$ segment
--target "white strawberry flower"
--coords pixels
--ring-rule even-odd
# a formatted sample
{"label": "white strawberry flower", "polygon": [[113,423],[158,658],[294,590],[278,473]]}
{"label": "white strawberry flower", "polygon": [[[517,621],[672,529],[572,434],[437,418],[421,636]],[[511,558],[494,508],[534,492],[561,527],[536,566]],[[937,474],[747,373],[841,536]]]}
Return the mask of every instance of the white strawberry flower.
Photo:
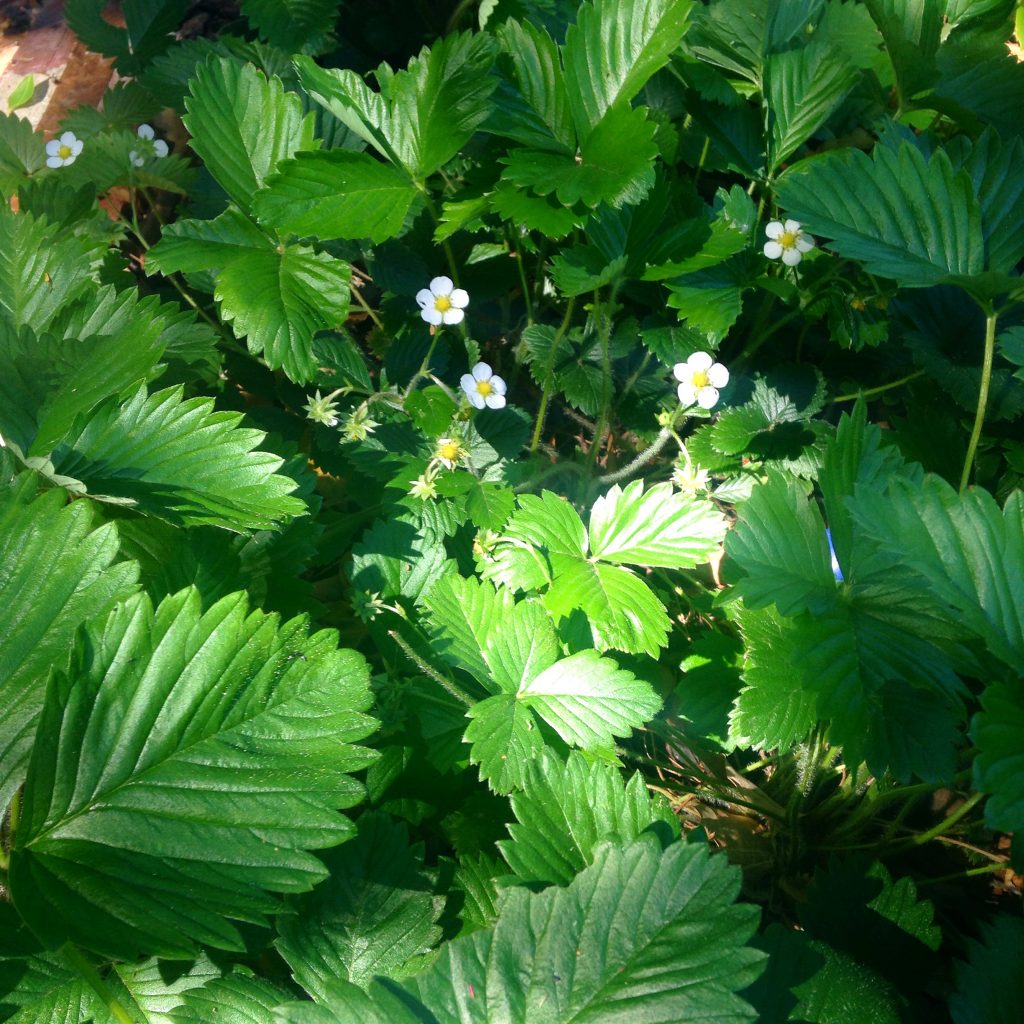
{"label": "white strawberry flower", "polygon": [[495,375],[488,364],[480,362],[473,367],[471,373],[462,375],[461,386],[473,406],[478,409],[488,408],[499,409],[505,406],[506,385],[503,379]]}
{"label": "white strawberry flower", "polygon": [[83,142],[76,137],[72,131],[65,131],[60,137],[50,140],[46,145],[47,159],[46,163],[48,168],[57,168],[71,165],[83,150]]}
{"label": "white strawberry flower", "polygon": [[691,354],[685,363],[677,363],[673,369],[674,376],[681,382],[677,389],[680,402],[684,407],[696,404],[705,409],[711,409],[719,400],[720,390],[728,384],[729,372],[725,366],[714,361],[708,352],[699,351]]}
{"label": "white strawberry flower", "polygon": [[168,156],[169,148],[165,140],[155,138],[155,132],[151,125],[143,124],[137,128],[137,134],[139,138],[152,142],[152,148],[157,158],[162,158]]}
{"label": "white strawberry flower", "polygon": [[429,288],[421,289],[416,296],[416,300],[420,307],[422,319],[433,326],[459,324],[464,318],[464,309],[469,303],[468,293],[463,289],[454,287],[453,281],[444,275],[431,280]]}
{"label": "white strawberry flower", "polygon": [[764,255],[770,259],[780,259],[786,266],[795,266],[801,262],[803,255],[815,247],[814,239],[804,233],[799,222],[787,218],[786,222],[772,221],[766,227],[766,234],[769,240],[764,246]]}

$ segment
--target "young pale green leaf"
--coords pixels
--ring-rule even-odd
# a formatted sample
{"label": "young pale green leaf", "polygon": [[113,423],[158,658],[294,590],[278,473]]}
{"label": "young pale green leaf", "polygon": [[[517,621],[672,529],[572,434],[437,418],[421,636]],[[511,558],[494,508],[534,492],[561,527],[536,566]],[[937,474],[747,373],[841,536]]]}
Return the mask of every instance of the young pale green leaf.
{"label": "young pale green leaf", "polygon": [[577,156],[529,149],[516,149],[502,160],[507,165],[502,180],[528,189],[540,196],[555,195],[560,203],[570,208],[580,202],[593,208],[605,202],[615,207],[640,202],[654,184],[654,160],[657,154],[655,142],[656,125],[647,118],[645,110],[624,105],[610,108],[588,135]]}
{"label": "young pale green leaf", "polygon": [[585,650],[557,662],[520,687],[516,698],[525,706],[532,709],[569,744],[591,749],[611,746],[616,738],[624,736],[654,716],[661,707],[661,701],[649,683],[620,668],[613,660],[601,656],[595,650]]}
{"label": "young pale green leaf", "polygon": [[770,119],[770,167],[773,172],[820,128],[843,101],[858,81],[859,73],[839,48],[813,39],[803,47],[770,54],[765,63],[765,90]]}
{"label": "young pale green leaf", "polygon": [[1008,1024],[1024,1018],[1024,977],[1018,968],[1024,952],[1024,922],[1006,913],[1001,913],[980,926],[980,937],[967,940],[967,960],[957,962],[955,970],[955,986],[949,1005],[954,1024]]}
{"label": "young pale green leaf", "polygon": [[852,511],[857,522],[895,560],[923,578],[941,601],[955,609],[961,621],[983,641],[989,651],[1018,672],[1024,672],[1024,578],[1017,569],[1024,563],[1024,492],[1014,491],[1001,511],[989,492],[973,488],[960,495],[940,477],[928,475],[922,483],[894,479],[886,496],[866,489],[859,491]]}
{"label": "young pale green leaf", "polygon": [[836,581],[833,574],[824,524],[819,511],[797,484],[789,481],[777,472],[769,471],[765,482],[755,487],[749,500],[740,507],[737,525],[726,538],[726,553],[744,571],[745,576],[737,582],[735,590],[752,609],[774,603],[782,615],[791,615],[807,609],[820,612],[834,604],[836,597]]}
{"label": "young pale green leaf", "polygon": [[229,58],[212,58],[197,69],[186,104],[188,114],[182,119],[192,136],[191,145],[226,192],[242,209],[249,210],[253,196],[280,161],[293,155],[296,151],[314,149],[313,114],[304,115],[298,95],[284,91],[281,81],[275,77],[268,78],[254,67]]}
{"label": "young pale green leaf", "polygon": [[[586,1020],[634,1024],[672,1024],[685,1020],[713,1019],[721,1024],[738,1024],[756,1019],[753,1009],[735,993],[755,980],[763,968],[764,955],[744,945],[756,929],[757,909],[735,901],[739,891],[739,872],[722,857],[709,854],[705,846],[676,843],[663,850],[653,838],[620,847],[606,843],[596,851],[592,862],[566,888],[552,887],[538,894],[519,887],[507,892],[496,926],[448,943],[435,965],[401,985],[438,1024],[497,1021],[520,1024],[541,1020],[555,1024]],[[331,1004],[339,1019],[350,1019],[345,1003]]]}
{"label": "young pale green leaf", "polygon": [[638,772],[625,783],[618,768],[605,762],[588,762],[580,752],[571,752],[565,763],[548,750],[528,767],[526,789],[512,793],[511,804],[518,822],[507,826],[511,839],[497,843],[510,868],[525,882],[566,885],[593,860],[598,844],[607,839],[627,844],[655,824],[673,839],[679,836],[678,820],[663,797],[652,798]]}
{"label": "young pale green leaf", "polygon": [[591,133],[611,109],[628,105],[680,44],[693,4],[690,0],[595,0],[580,6],[575,24],[567,32],[563,55],[568,100],[581,144],[585,144]]}
{"label": "young pale green leaf", "polygon": [[985,808],[985,819],[991,828],[1019,834],[1024,827],[1024,745],[1021,741],[1024,736],[1024,699],[1018,682],[997,681],[989,684],[981,696],[981,710],[976,713],[971,723],[971,738],[979,750],[973,764],[973,785],[979,791],[989,795]]}
{"label": "young pale green leaf", "polygon": [[184,525],[210,524],[238,532],[270,528],[306,512],[305,503],[291,495],[296,482],[275,472],[283,462],[282,458],[254,450],[264,436],[260,431],[241,427],[242,414],[215,411],[212,398],[183,399],[181,386],[149,395],[142,387],[125,404],[109,401],[77,425],[52,454],[57,471],[84,482],[94,496],[111,498],[169,522]]}
{"label": "young pale green leaf", "polygon": [[64,15],[68,25],[81,40],[93,51],[115,59],[115,66],[122,75],[134,75],[144,70],[152,59],[170,47],[174,41],[173,36],[188,8],[188,0],[139,0],[127,6],[124,12],[124,28],[116,26],[103,17],[104,0],[66,0]]}
{"label": "young pale green leaf", "polygon": [[524,688],[558,661],[560,650],[557,635],[549,614],[537,600],[527,599],[520,602],[498,616],[492,632],[487,638],[483,654],[491,677],[480,680],[492,690],[496,688],[502,692],[521,695]]}
{"label": "young pale green leaf", "polygon": [[291,966],[295,980],[316,999],[325,1000],[332,980],[343,979],[364,987],[376,974],[394,978],[413,957],[428,952],[442,934],[435,922],[441,907],[423,870],[422,849],[410,847],[405,825],[393,822],[383,814],[371,813],[359,817],[357,837],[323,857],[331,877],[311,892],[295,900],[288,914],[279,916],[277,948]]}
{"label": "young pale green leaf", "polygon": [[5,611],[5,626],[0,639],[0,807],[5,807],[14,791],[21,785],[43,701],[46,677],[51,667],[61,669],[67,664],[76,630],[89,618],[105,615],[118,601],[128,598],[136,588],[139,567],[130,562],[113,563],[118,556],[118,537],[113,523],[93,528],[93,514],[87,502],[67,503],[65,493],[55,490],[39,494],[40,477],[28,472],[0,488],[0,595]]}
{"label": "young pale green leaf", "polygon": [[267,187],[255,196],[254,209],[261,222],[300,236],[314,236],[320,239],[367,239],[377,244],[399,234],[418,191],[406,175],[364,153],[342,150],[330,150],[325,152],[301,153],[279,165],[278,171],[267,180]]}
{"label": "young pale green leaf", "polygon": [[[370,703],[367,669],[359,654],[337,650],[334,633],[309,634],[302,618],[279,625],[277,617],[249,611],[243,593],[224,598],[203,615],[198,591],[182,591],[154,608],[144,595],[120,604],[103,623],[90,626],[67,671],[51,676],[30,765],[9,877],[11,895],[24,920],[44,943],[55,946],[69,940],[113,958],[131,959],[144,950],[171,957],[191,956],[195,943],[242,950],[242,939],[228,919],[260,921],[278,905],[272,893],[306,891],[327,873],[310,851],[339,843],[353,828],[336,809],[356,803],[362,790],[347,774],[370,763],[369,752],[352,744],[370,734],[375,723],[363,713]],[[181,891],[200,893],[202,898],[181,900]]]}
{"label": "young pale green leaf", "polygon": [[829,153],[791,168],[778,180],[778,202],[809,232],[832,239],[831,247],[843,257],[861,261],[870,273],[892,278],[909,287],[926,287],[953,279],[980,275],[985,269],[985,251],[980,208],[969,174],[955,169],[948,156],[940,149],[929,160],[911,143],[902,143],[898,150],[876,146],[873,158],[854,148]]}
{"label": "young pale green leaf", "polygon": [[246,967],[236,967],[229,975],[208,982],[200,987],[189,989],[178,1006],[173,1009],[168,1016],[169,1024],[207,1024],[215,1020],[219,1024],[276,1024],[274,1009],[290,998],[291,993],[264,979],[253,975]]}
{"label": "young pale green leaf", "polygon": [[309,44],[329,38],[331,30],[338,16],[338,0],[242,0],[241,9],[247,20],[259,33],[262,39],[290,53],[299,51]]}
{"label": "young pale green leaf", "polygon": [[608,562],[672,568],[691,568],[706,561],[718,551],[727,527],[726,520],[712,502],[676,491],[669,483],[656,484],[645,491],[643,480],[635,480],[623,489],[616,485],[594,502],[589,523],[590,550],[593,557]]}
{"label": "young pale green leaf", "polygon": [[423,181],[455,156],[489,115],[488,98],[498,82],[489,72],[495,47],[489,35],[464,33],[445,36],[409,62],[407,69],[394,72],[384,64],[378,71],[381,93],[371,91],[359,76],[350,71],[323,70],[307,57],[297,57],[294,62],[304,89],[348,127],[416,180]]}

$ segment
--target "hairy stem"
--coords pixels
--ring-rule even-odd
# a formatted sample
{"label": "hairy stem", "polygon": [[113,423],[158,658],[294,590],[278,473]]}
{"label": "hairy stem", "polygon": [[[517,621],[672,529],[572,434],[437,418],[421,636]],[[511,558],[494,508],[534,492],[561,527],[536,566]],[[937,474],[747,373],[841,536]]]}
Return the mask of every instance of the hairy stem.
{"label": "hairy stem", "polygon": [[983,426],[988,398],[994,354],[996,330],[998,315],[990,309],[986,311],[986,320],[983,364],[975,419],[966,454],[960,484],[960,491],[963,492],[967,487],[973,467],[975,457]]}
{"label": "hairy stem", "polygon": [[552,390],[554,364],[559,345],[569,326],[575,308],[575,298],[570,298],[561,323],[555,334],[550,352],[544,368],[544,374],[541,400],[539,405],[530,446],[530,454],[535,453],[539,444],[541,434]]}
{"label": "hairy stem", "polygon": [[472,707],[475,701],[471,698],[453,682],[442,675],[425,661],[396,630],[389,630],[388,634],[401,649],[408,659],[418,667],[422,672],[440,685],[454,698],[467,707]]}
{"label": "hairy stem", "polygon": [[654,442],[626,465],[615,471],[599,477],[597,482],[602,485],[613,484],[631,477],[635,473],[657,457],[674,435],[674,431],[668,427],[663,427]]}
{"label": "hairy stem", "polygon": [[66,959],[97,994],[108,1010],[112,1018],[120,1024],[136,1024],[136,1020],[119,1001],[99,974],[96,968],[75,945],[68,943],[61,949]]}
{"label": "hairy stem", "polygon": [[355,297],[357,303],[380,331],[385,332],[384,326],[378,315],[366,301],[361,291],[354,281],[350,281],[349,286],[351,294]]}

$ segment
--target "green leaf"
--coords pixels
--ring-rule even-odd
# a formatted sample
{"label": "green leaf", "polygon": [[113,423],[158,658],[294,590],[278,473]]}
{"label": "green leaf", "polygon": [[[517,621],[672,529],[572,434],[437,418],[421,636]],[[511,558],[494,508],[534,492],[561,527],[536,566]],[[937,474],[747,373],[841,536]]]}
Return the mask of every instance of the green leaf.
{"label": "green leaf", "polygon": [[243,0],[241,5],[242,13],[264,40],[291,53],[299,51],[312,42],[321,40],[328,35],[338,15],[338,0]]}
{"label": "green leaf", "polygon": [[538,196],[521,189],[509,182],[499,182],[489,199],[496,214],[504,220],[540,232],[554,240],[565,237],[586,220],[588,214],[580,214],[558,202],[554,195]]}
{"label": "green leaf", "polygon": [[115,964],[106,981],[125,1005],[136,1008],[148,1024],[174,1024],[173,1011],[182,1005],[186,993],[221,978],[222,970],[203,953],[195,961],[173,964],[155,959],[132,963]]}
{"label": "green leaf", "polygon": [[180,1005],[170,1012],[169,1024],[207,1024],[214,1019],[220,1024],[276,1024],[275,1008],[289,998],[291,994],[264,979],[254,976],[246,967],[236,967],[231,974],[187,991]]}
{"label": "green leaf", "polygon": [[563,296],[577,296],[603,287],[620,278],[627,265],[627,259],[624,255],[609,262],[601,252],[592,246],[576,246],[561,253],[552,259],[551,272],[551,279]]}
{"label": "green leaf", "polygon": [[34,75],[29,74],[24,76],[16,87],[9,94],[7,100],[7,106],[8,112],[12,112],[17,109],[28,104],[32,99],[34,95],[36,86]]}
{"label": "green leaf", "polygon": [[543,671],[520,687],[516,697],[523,705],[536,711],[567,743],[589,749],[611,746],[615,738],[627,735],[655,715],[661,706],[661,701],[648,683],[619,668],[616,663],[592,650],[586,650],[565,658]]}
{"label": "green leaf", "polygon": [[509,591],[504,589],[497,591],[487,583],[452,575],[438,581],[424,602],[429,615],[427,626],[431,633],[433,649],[452,666],[462,668],[477,678],[485,681],[490,675],[486,652],[487,643],[502,618],[510,613],[513,603]]}
{"label": "green leaf", "polygon": [[304,89],[348,127],[415,180],[423,181],[459,153],[488,115],[488,99],[498,81],[489,74],[495,44],[486,34],[449,34],[410,60],[407,69],[394,72],[384,64],[377,72],[381,93],[371,91],[359,76],[350,71],[324,70],[307,57],[296,57],[295,66]]}
{"label": "green leaf", "polygon": [[429,951],[442,935],[435,923],[441,908],[431,889],[430,880],[424,872],[422,849],[410,847],[406,827],[377,812],[359,817],[357,836],[324,858],[331,877],[311,892],[293,901],[290,914],[279,916],[277,948],[290,965],[296,981],[319,1001],[327,998],[330,981],[340,978],[364,987],[376,974],[395,978],[412,958]]}
{"label": "green leaf", "polygon": [[626,107],[655,73],[664,66],[681,41],[693,4],[687,0],[595,0],[580,7],[576,22],[567,32],[563,54],[568,101],[581,143],[585,143],[608,112],[617,107]]}
{"label": "green leaf", "polygon": [[967,961],[957,961],[955,969],[955,988],[948,1004],[955,1024],[1011,1024],[1024,1016],[1024,978],[1018,968],[1024,949],[1024,922],[1004,912],[980,926],[980,937],[967,939]]}
{"label": "green leaf", "polygon": [[498,616],[494,630],[487,639],[484,656],[488,666],[490,679],[481,680],[493,691],[500,691],[520,696],[523,688],[556,663],[560,654],[557,636],[549,615],[539,602],[528,599],[520,602]]}
{"label": "green leaf", "polygon": [[589,525],[590,549],[593,557],[608,562],[681,569],[703,564],[718,551],[727,528],[726,520],[712,502],[676,491],[669,483],[654,484],[645,491],[643,481],[637,479],[623,489],[616,485],[593,503]]}
{"label": "green leaf", "polygon": [[476,703],[466,714],[470,721],[463,740],[471,745],[470,760],[479,767],[481,778],[489,782],[494,792],[505,793],[524,787],[526,783],[526,770],[529,763],[545,746],[530,709],[518,702],[512,694],[503,693]]}
{"label": "green leaf", "polygon": [[812,39],[806,46],[768,55],[765,67],[766,100],[770,117],[770,167],[773,172],[820,128],[840,105],[860,78],[859,73],[839,48]]}
{"label": "green leaf", "polygon": [[320,239],[368,239],[377,244],[400,233],[411,205],[419,193],[405,175],[365,154],[346,150],[331,150],[323,152],[297,154],[296,158],[280,163],[278,171],[267,180],[267,187],[255,197],[254,209],[261,222],[300,236],[314,236]]}
{"label": "green leaf", "polygon": [[0,190],[6,195],[16,190],[18,184],[45,165],[46,157],[44,141],[42,136],[34,131],[29,121],[12,113],[0,112]]}
{"label": "green leaf", "polygon": [[[370,703],[366,665],[355,652],[337,650],[334,633],[308,635],[302,618],[278,626],[277,617],[249,611],[244,594],[231,595],[202,615],[197,591],[183,591],[153,608],[146,596],[134,596],[86,632],[68,671],[52,674],[30,764],[9,878],[11,894],[24,920],[48,946],[69,940],[113,958],[131,959],[143,950],[175,958],[192,954],[195,941],[225,949],[243,949],[239,934],[227,918],[260,922],[277,907],[271,893],[308,890],[327,872],[307,850],[338,844],[353,828],[335,809],[358,801],[361,788],[346,774],[369,764],[370,753],[351,744],[372,732],[374,722],[362,713]],[[174,898],[182,889],[203,893],[200,901]]]}
{"label": "green leaf", "polygon": [[1024,746],[1024,701],[1019,682],[997,682],[989,684],[981,696],[981,708],[972,719],[971,738],[978,748],[973,767],[973,786],[979,791],[990,795],[985,806],[985,818],[990,828],[1018,833],[1024,825]]}
{"label": "green leaf", "polygon": [[57,471],[85,482],[92,494],[135,506],[141,511],[180,525],[210,524],[239,532],[272,527],[306,512],[305,503],[289,494],[295,489],[295,481],[275,473],[284,460],[276,456],[253,450],[264,438],[263,432],[241,427],[242,414],[215,411],[212,398],[182,399],[183,389],[179,386],[149,395],[143,387],[124,405],[109,401],[80,423],[52,454]]}
{"label": "green leaf", "polygon": [[43,953],[15,958],[0,957],[0,1018],[13,1024],[118,1024],[110,1014],[106,1005],[91,986],[61,953]]}
{"label": "green leaf", "polygon": [[780,204],[810,232],[832,238],[831,247],[843,257],[861,261],[870,273],[892,278],[909,287],[926,287],[946,281],[980,274],[985,268],[985,252],[979,204],[968,173],[955,170],[947,155],[939,149],[928,161],[915,145],[903,142],[897,152],[883,145],[875,148],[873,159],[855,148],[829,153],[791,168],[779,179],[777,193]]}
{"label": "green leaf", "polygon": [[923,578],[939,600],[954,608],[959,620],[983,641],[987,650],[1020,673],[1024,670],[1024,581],[1017,569],[1024,561],[1024,492],[1013,492],[1001,511],[989,492],[975,488],[960,494],[940,478],[928,474],[921,484],[894,479],[887,496],[860,490],[853,515],[862,528],[882,546],[887,555]]}
{"label": "green leaf", "polygon": [[191,146],[229,196],[247,211],[254,195],[280,162],[297,152],[314,148],[312,113],[304,116],[298,95],[284,91],[281,81],[275,77],[268,78],[251,65],[224,58],[212,58],[197,68],[186,103],[187,114],[183,120],[192,137]]}
{"label": "green leaf", "polygon": [[403,596],[416,601],[422,600],[453,566],[440,539],[402,519],[377,521],[352,548],[351,581],[356,588],[367,594],[378,594],[385,598]]}
{"label": "green leaf", "polygon": [[512,489],[484,481],[476,483],[467,496],[467,510],[474,525],[481,529],[500,530],[513,512],[515,505],[515,497]]}
{"label": "green leaf", "polygon": [[804,610],[822,611],[836,603],[836,587],[824,525],[820,513],[799,486],[774,471],[768,471],[766,481],[755,487],[749,499],[739,508],[739,520],[726,539],[726,554],[736,561],[746,575],[736,583],[735,591],[753,609],[775,604],[782,615],[791,615]]}
{"label": "green leaf", "polygon": [[133,563],[114,564],[118,554],[117,531],[112,523],[93,528],[93,514],[87,502],[67,504],[64,492],[53,490],[37,495],[41,478],[28,472],[0,489],[0,592],[6,621],[0,642],[0,792],[0,807],[5,807],[15,789],[21,784],[43,699],[46,676],[51,667],[59,669],[67,664],[76,630],[85,620],[103,615],[137,588],[138,567]]}
{"label": "green leaf", "polygon": [[589,763],[581,753],[571,751],[565,763],[548,751],[529,765],[525,790],[512,793],[511,805],[518,822],[507,826],[511,839],[497,843],[509,866],[523,882],[568,885],[594,858],[598,845],[606,839],[627,844],[656,824],[671,838],[678,837],[679,822],[663,797],[651,798],[639,773],[633,774],[625,784],[617,767],[601,762]]}
{"label": "green leaf", "polygon": [[[736,902],[740,874],[721,857],[709,856],[707,847],[677,843],[662,851],[653,839],[622,846],[603,845],[593,861],[567,888],[552,887],[536,895],[520,887],[507,892],[496,927],[450,942],[432,967],[402,985],[438,1022],[503,1020],[515,1024],[542,1018],[553,1023],[587,1019],[633,1024],[712,1018],[722,1024],[738,1024],[756,1019],[752,1008],[734,994],[761,973],[764,955],[743,945],[756,928],[757,909]],[[331,1004],[340,1019],[346,1019],[344,1004]]]}
{"label": "green leaf", "polygon": [[654,141],[656,126],[647,117],[643,109],[620,106],[609,109],[581,145],[578,156],[518,148],[502,158],[507,167],[501,180],[530,189],[539,196],[555,195],[560,203],[569,207],[581,202],[593,208],[605,202],[615,207],[640,202],[654,184],[654,161],[658,151]]}
{"label": "green leaf", "polygon": [[704,335],[715,346],[726,336],[741,314],[743,293],[749,282],[746,263],[742,254],[708,269],[686,274],[666,284],[669,290],[668,305],[678,310],[680,320],[685,320],[688,328]]}
{"label": "green leaf", "polygon": [[865,4],[883,37],[886,51],[893,65],[901,106],[912,107],[911,100],[933,84],[938,74],[935,67],[935,56],[939,48],[943,24],[943,2],[920,3],[915,0],[866,0]]}
{"label": "green leaf", "polygon": [[234,207],[230,207],[213,221],[183,220],[167,227],[160,242],[148,253],[147,272],[173,273],[212,270],[216,272],[215,297],[238,338],[246,337],[250,352],[263,355],[271,369],[281,368],[294,381],[301,383],[314,379],[318,365],[312,349],[315,332],[343,325],[348,313],[351,269],[347,263],[303,245],[279,245]]}
{"label": "green leaf", "polygon": [[117,27],[103,17],[104,0],[66,0],[64,15],[68,25],[83,43],[93,51],[115,59],[115,66],[121,75],[134,75],[144,70],[152,59],[170,47],[174,41],[172,33],[176,31],[189,5],[187,0],[137,0],[127,6],[123,14],[125,27]]}

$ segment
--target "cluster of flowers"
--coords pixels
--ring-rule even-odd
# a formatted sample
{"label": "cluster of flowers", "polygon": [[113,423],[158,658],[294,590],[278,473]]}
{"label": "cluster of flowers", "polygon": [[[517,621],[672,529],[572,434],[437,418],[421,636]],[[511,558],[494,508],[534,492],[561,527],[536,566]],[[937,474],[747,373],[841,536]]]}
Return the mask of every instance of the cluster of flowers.
{"label": "cluster of flowers", "polygon": [[[83,150],[84,144],[72,131],[65,131],[58,138],[54,138],[46,144],[47,166],[53,169],[72,165]],[[156,138],[154,128],[146,123],[137,128],[137,135],[142,142],[139,150],[132,149],[129,153],[129,160],[133,167],[142,167],[150,153],[157,158],[167,157],[169,150],[167,142]]]}

